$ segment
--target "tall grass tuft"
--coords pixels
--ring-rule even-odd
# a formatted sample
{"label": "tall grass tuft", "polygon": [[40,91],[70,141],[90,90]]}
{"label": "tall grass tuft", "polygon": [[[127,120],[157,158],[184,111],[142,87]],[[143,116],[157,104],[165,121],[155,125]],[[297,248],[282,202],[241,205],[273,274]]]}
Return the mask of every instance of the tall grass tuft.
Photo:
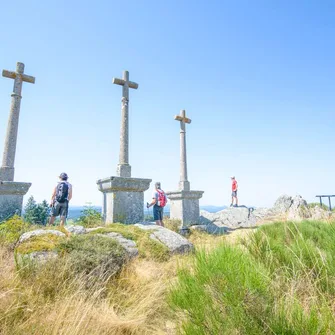
{"label": "tall grass tuft", "polygon": [[317,222],[303,222],[301,223],[278,223],[262,227],[242,241],[242,247],[238,246],[223,244],[208,252],[202,251],[197,253],[192,264],[179,270],[177,284],[171,289],[170,304],[180,321],[180,331],[185,334],[333,334],[335,330],[335,320],[333,312],[335,270],[334,265],[335,250],[334,246],[335,232],[333,225]]}

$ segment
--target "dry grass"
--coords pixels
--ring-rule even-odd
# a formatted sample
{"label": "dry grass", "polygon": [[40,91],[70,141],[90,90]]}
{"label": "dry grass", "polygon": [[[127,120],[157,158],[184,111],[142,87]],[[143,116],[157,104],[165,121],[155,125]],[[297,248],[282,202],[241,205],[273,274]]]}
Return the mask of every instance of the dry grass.
{"label": "dry grass", "polygon": [[[47,273],[52,269],[47,269],[38,276],[33,278],[23,278],[16,271],[13,257],[13,253],[4,248],[0,248],[0,317],[0,334],[72,334],[171,334],[175,333],[173,323],[168,306],[166,304],[166,293],[172,280],[176,275],[176,268],[182,257],[174,257],[165,263],[148,260],[137,259],[126,267],[117,278],[88,287],[84,284],[88,277],[80,277],[67,281],[55,283],[58,294],[53,296],[46,294],[46,281],[52,280],[52,273]],[[55,276],[56,281],[62,276]]]}

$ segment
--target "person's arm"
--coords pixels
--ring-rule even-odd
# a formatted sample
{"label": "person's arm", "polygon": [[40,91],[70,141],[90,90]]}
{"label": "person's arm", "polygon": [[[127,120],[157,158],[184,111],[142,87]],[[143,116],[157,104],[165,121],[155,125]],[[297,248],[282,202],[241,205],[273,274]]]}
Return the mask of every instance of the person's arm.
{"label": "person's arm", "polygon": [[56,187],[55,187],[52,194],[50,205],[51,207],[54,203],[54,202],[56,195]]}
{"label": "person's arm", "polygon": [[69,201],[72,199],[72,184],[70,188],[69,186],[68,202]]}
{"label": "person's arm", "polygon": [[157,203],[157,195],[155,192],[152,197],[152,202],[146,206],[148,207],[146,208],[149,208]]}

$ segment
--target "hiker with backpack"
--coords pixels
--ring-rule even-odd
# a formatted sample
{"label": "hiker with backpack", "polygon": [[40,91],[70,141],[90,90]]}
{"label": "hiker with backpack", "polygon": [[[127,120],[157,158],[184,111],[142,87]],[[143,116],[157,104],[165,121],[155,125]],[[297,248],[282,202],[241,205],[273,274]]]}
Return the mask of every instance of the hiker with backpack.
{"label": "hiker with backpack", "polygon": [[167,198],[164,191],[161,189],[161,185],[160,182],[156,182],[155,185],[155,190],[152,197],[152,201],[151,204],[147,203],[147,208],[153,206],[153,213],[154,219],[157,225],[164,227],[163,218],[163,210],[167,202]]}
{"label": "hiker with backpack", "polygon": [[52,196],[50,205],[51,209],[51,215],[49,225],[53,225],[56,217],[60,215],[60,226],[64,226],[68,214],[68,210],[69,202],[72,197],[72,185],[67,181],[69,176],[65,173],[61,173],[59,177],[60,181],[54,189]]}

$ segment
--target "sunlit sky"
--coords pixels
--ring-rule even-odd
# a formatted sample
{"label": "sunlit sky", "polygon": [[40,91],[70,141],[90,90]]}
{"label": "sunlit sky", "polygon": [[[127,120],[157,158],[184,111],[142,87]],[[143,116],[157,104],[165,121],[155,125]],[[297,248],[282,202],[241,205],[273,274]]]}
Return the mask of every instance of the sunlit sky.
{"label": "sunlit sky", "polygon": [[[0,69],[14,70],[17,60],[26,64],[25,73],[37,77],[35,86],[24,82],[15,168],[15,181],[33,182],[25,201],[31,194],[39,201],[49,199],[60,172],[67,171],[74,190],[72,205],[83,205],[88,202],[100,206],[103,198],[96,185],[96,180],[115,175],[119,152],[121,87],[112,84],[112,77],[122,77],[122,70],[130,70],[130,80],[139,83],[139,89],[130,91],[130,161],[133,177],[154,179],[145,197],[149,201],[155,180],[161,181],[163,190],[170,191],[177,189],[179,178],[179,124],[173,118],[183,108],[192,122],[187,128],[188,172],[192,189],[205,191],[200,205],[226,205],[230,203],[230,176],[235,175],[239,184],[240,204],[269,207],[282,194],[300,194],[309,201],[315,201],[315,194],[335,194],[334,166],[335,120],[335,43],[335,1],[167,1],[130,1],[77,1],[5,1],[1,5],[0,38],[1,44]],[[0,77],[0,151],[2,151],[8,117],[13,80]]]}

